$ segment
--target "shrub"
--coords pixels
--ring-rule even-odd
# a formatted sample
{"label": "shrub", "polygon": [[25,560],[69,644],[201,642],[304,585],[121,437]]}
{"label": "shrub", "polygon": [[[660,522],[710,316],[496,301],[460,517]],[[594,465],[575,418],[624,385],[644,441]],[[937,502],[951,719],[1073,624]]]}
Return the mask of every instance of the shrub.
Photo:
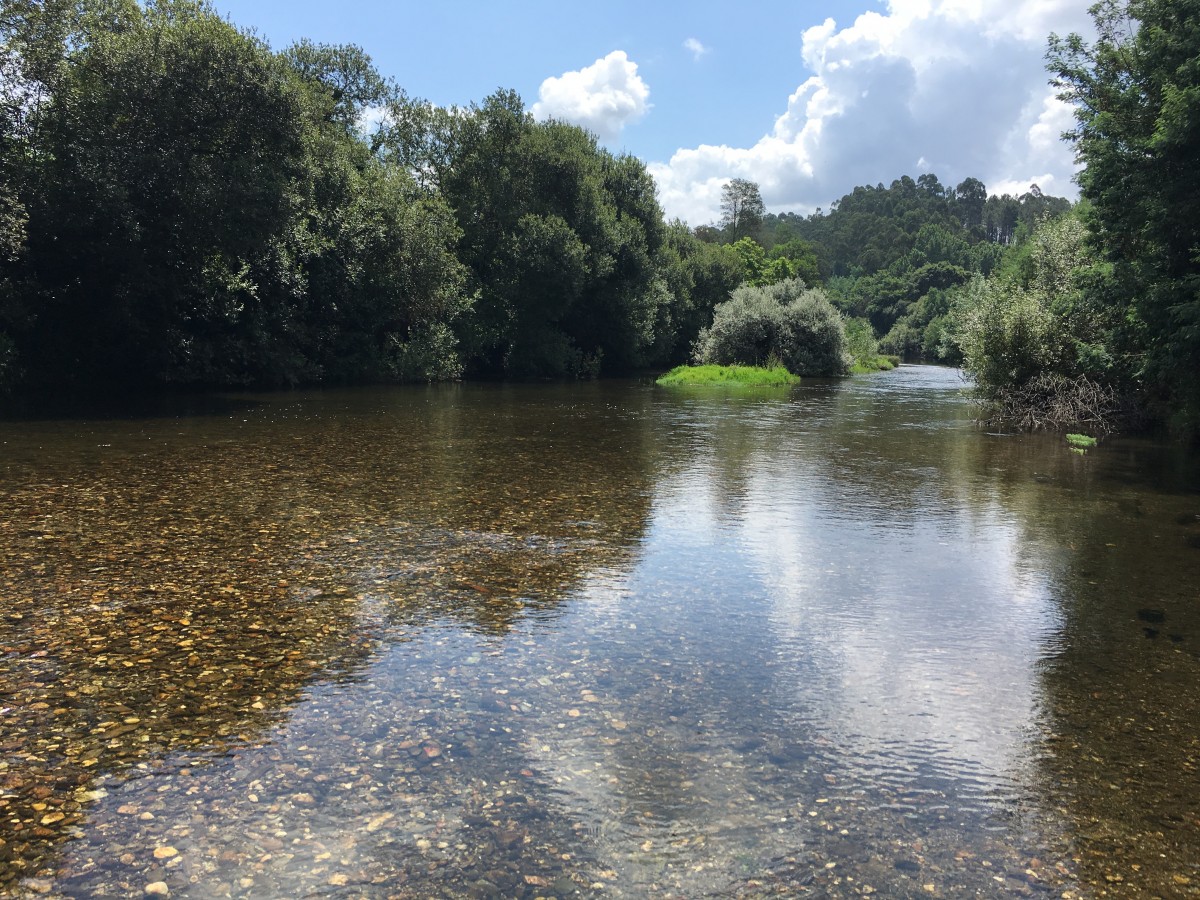
{"label": "shrub", "polygon": [[1121,399],[1113,387],[1096,382],[1083,375],[1072,378],[1056,373],[1042,373],[1017,386],[1001,388],[984,401],[981,397],[981,423],[994,426],[1013,427],[1027,431],[1083,428],[1102,434],[1112,430],[1116,422],[1122,418]]}
{"label": "shrub", "polygon": [[879,348],[881,352],[902,358],[913,359],[921,356],[922,342],[922,334],[908,322],[900,321],[895,324],[888,333],[879,342]]}
{"label": "shrub", "polygon": [[964,358],[964,367],[974,378],[977,392],[985,399],[995,398],[999,393],[1021,387],[1039,374],[1055,370],[1061,338],[1056,332],[1058,324],[1042,297],[1011,281],[977,278],[966,293],[957,311],[958,325],[956,336]]}
{"label": "shrub", "polygon": [[789,279],[772,285],[759,287],[744,285],[735,290],[727,302],[715,306],[712,326],[700,332],[693,355],[697,363],[723,365],[761,365],[774,356],[793,374],[811,376],[846,375],[849,364],[842,318],[820,289],[807,289],[800,279]]}
{"label": "shrub", "polygon": [[879,352],[879,345],[870,322],[865,318],[847,318],[844,323],[846,342],[846,350],[855,361],[859,363],[877,356]]}

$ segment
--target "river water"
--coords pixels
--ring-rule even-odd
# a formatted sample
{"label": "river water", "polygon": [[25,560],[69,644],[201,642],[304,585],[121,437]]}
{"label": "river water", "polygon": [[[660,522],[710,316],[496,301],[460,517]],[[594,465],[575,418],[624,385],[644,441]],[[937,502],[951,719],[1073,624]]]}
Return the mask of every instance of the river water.
{"label": "river water", "polygon": [[1179,448],[1120,438],[1078,455],[1058,436],[994,435],[975,429],[957,371],[907,366],[889,374],[734,394],[623,381],[576,385],[459,385],[191,398],[188,409],[0,422],[0,893],[17,896],[390,897],[1197,896],[1200,887],[1200,468]]}

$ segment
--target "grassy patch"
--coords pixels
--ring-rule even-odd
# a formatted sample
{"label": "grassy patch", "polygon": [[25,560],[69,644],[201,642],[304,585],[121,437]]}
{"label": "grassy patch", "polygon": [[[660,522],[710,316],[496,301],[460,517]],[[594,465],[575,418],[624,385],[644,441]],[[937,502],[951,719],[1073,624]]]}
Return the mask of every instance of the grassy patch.
{"label": "grassy patch", "polygon": [[768,368],[752,366],[724,366],[714,365],[688,366],[684,365],[674,369],[657,379],[657,385],[726,385],[749,386],[771,386],[792,385],[800,382],[800,378],[794,375],[781,365]]}
{"label": "grassy patch", "polygon": [[898,357],[883,355],[874,355],[860,358],[856,358],[850,370],[852,374],[867,374],[882,371],[889,371],[895,368],[899,363]]}
{"label": "grassy patch", "polygon": [[1087,449],[1096,446],[1097,442],[1096,438],[1086,435],[1074,433],[1070,433],[1066,435],[1066,442],[1074,449]]}

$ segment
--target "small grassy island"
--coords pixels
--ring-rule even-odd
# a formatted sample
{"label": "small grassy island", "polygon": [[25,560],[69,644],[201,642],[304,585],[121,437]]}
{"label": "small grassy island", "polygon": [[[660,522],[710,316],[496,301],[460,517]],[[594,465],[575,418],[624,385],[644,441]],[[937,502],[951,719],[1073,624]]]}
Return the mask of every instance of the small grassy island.
{"label": "small grassy island", "polygon": [[868,355],[855,358],[850,369],[851,374],[869,374],[890,371],[900,365],[900,358],[896,356],[882,355]]}
{"label": "small grassy island", "polygon": [[779,386],[797,384],[801,379],[782,366],[764,367],[744,365],[717,365],[709,364],[694,366],[683,365],[675,368],[657,379],[656,383],[662,385]]}
{"label": "small grassy island", "polygon": [[1089,449],[1094,448],[1098,442],[1096,438],[1088,435],[1076,433],[1068,433],[1066,436],[1066,441],[1071,452],[1081,455],[1085,455]]}

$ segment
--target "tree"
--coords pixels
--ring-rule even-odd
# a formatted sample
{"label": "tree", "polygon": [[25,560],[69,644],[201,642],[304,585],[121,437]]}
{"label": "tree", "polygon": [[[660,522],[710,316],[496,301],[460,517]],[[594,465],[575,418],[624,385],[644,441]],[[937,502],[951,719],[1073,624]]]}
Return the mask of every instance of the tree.
{"label": "tree", "polygon": [[300,76],[313,85],[319,85],[328,92],[330,106],[326,115],[346,127],[356,127],[363,112],[370,107],[380,107],[389,100],[392,92],[388,84],[378,73],[367,54],[358,46],[317,44],[305,39],[288,48],[283,55]]}
{"label": "tree", "polygon": [[758,185],[754,182],[739,178],[731,180],[723,187],[721,203],[722,218],[721,223],[728,235],[731,242],[746,237],[756,238],[761,229],[766,210]]}
{"label": "tree", "polygon": [[1090,8],[1099,38],[1090,46],[1079,35],[1051,36],[1047,63],[1062,98],[1076,107],[1076,128],[1068,134],[1085,169],[1078,176],[1082,194],[1090,203],[1087,222],[1096,243],[1113,266],[1113,277],[1128,318],[1140,319],[1145,329],[1143,384],[1184,429],[1200,434],[1200,221],[1194,211],[1200,207],[1200,2],[1193,0],[1104,0]]}
{"label": "tree", "polygon": [[981,227],[983,222],[984,208],[988,198],[986,186],[976,178],[970,177],[961,182],[955,189],[955,204],[961,223],[965,229],[970,230]]}
{"label": "tree", "polygon": [[4,6],[5,60],[17,74],[18,116],[6,115],[4,142],[0,169],[16,159],[15,203],[0,193],[0,221],[28,219],[15,277],[0,278],[0,369],[15,348],[31,381],[236,384],[448,375],[458,371],[451,325],[466,304],[462,269],[452,253],[459,232],[445,203],[421,189],[403,169],[373,155],[356,128],[361,109],[388,89],[359,48],[302,44],[280,55],[193,0],[41,2],[23,0]]}
{"label": "tree", "polygon": [[472,312],[458,326],[472,372],[545,378],[627,370],[641,365],[656,345],[655,328],[661,326],[660,306],[670,305],[656,266],[665,231],[653,181],[640,160],[608,153],[583,129],[558,121],[535,122],[517,94],[503,91],[486,98],[482,104],[444,114],[411,102],[397,104],[404,117],[380,135],[380,151],[413,171],[426,173],[454,210],[462,235],[457,251],[479,296]]}
{"label": "tree", "polygon": [[180,0],[127,8],[120,23],[90,27],[78,35],[52,93],[36,113],[34,147],[42,167],[28,197],[30,263],[51,301],[39,318],[27,355],[34,360],[63,360],[92,378],[173,379],[222,335],[254,291],[244,291],[249,265],[284,227],[292,208],[291,186],[303,168],[303,94],[289,70],[260,41],[239,32],[201,5]]}

